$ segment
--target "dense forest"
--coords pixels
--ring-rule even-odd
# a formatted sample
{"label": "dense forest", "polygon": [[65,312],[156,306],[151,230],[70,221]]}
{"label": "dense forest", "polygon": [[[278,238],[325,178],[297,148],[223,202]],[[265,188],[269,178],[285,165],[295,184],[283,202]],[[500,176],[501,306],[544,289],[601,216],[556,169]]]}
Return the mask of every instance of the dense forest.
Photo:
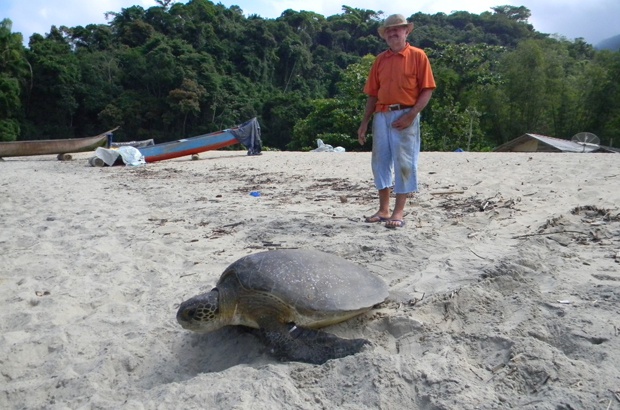
{"label": "dense forest", "polygon": [[[120,125],[116,140],[155,139],[158,143],[230,127],[256,116],[260,121],[264,146],[276,149],[314,149],[317,139],[352,150],[370,149],[358,146],[356,136],[364,105],[363,85],[374,56],[387,47],[376,32],[384,16],[383,12],[343,6],[341,14],[326,17],[312,12],[287,10],[278,18],[266,19],[256,15],[245,16],[239,6],[226,7],[207,0],[191,0],[184,4],[168,0],[157,0],[157,6],[144,9],[138,5],[107,14],[108,23],[74,27],[52,26],[48,35],[33,34],[25,48],[21,34],[12,32],[12,22],[4,18],[0,23],[0,141],[91,136]],[[583,130],[597,134],[606,146],[620,143],[620,51],[597,50],[581,38],[572,41],[538,32],[527,22],[531,14],[526,7],[498,6],[478,15],[462,11],[430,15],[417,12],[408,18],[416,24],[409,43],[425,50],[430,57],[438,87],[423,115],[423,150],[488,150],[527,131],[566,139]]]}

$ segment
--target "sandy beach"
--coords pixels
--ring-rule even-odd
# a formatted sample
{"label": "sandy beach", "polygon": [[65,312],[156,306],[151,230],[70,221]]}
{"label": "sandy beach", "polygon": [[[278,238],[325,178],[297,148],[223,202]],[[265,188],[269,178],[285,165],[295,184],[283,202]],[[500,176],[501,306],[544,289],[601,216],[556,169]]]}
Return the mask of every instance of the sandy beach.
{"label": "sandy beach", "polygon": [[[620,156],[616,154],[464,153],[422,152],[420,160],[420,192],[409,200],[405,228],[391,229],[362,220],[375,212],[378,202],[370,171],[370,153],[265,152],[260,156],[247,156],[245,151],[211,151],[196,161],[186,158],[132,167],[89,167],[90,153],[76,154],[71,162],[59,162],[55,156],[8,158],[0,163],[0,409],[620,409]],[[183,330],[174,319],[181,301],[212,288],[224,269],[243,255],[278,248],[316,249],[338,255],[364,266],[387,282],[391,295],[388,301],[366,314],[326,329],[344,338],[367,338],[372,344],[361,353],[318,365],[276,361],[256,338],[233,327],[202,335]]]}

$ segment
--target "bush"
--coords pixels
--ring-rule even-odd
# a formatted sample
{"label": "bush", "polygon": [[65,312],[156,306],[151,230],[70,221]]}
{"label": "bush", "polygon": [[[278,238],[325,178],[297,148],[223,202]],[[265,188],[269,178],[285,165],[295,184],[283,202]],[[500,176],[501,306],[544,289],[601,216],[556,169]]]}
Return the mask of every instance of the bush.
{"label": "bush", "polygon": [[8,142],[17,140],[20,134],[20,128],[19,124],[16,120],[10,119],[6,119],[4,120],[0,120],[0,141]]}

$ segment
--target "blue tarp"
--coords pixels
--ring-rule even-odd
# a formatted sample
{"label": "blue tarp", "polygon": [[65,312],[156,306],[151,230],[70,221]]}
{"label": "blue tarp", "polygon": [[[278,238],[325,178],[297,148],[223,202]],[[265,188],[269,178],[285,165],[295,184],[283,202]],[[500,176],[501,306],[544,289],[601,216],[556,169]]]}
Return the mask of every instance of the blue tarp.
{"label": "blue tarp", "polygon": [[248,155],[261,155],[262,146],[260,126],[256,118],[252,118],[252,119],[242,124],[236,129],[229,130],[234,136],[238,140],[248,149]]}

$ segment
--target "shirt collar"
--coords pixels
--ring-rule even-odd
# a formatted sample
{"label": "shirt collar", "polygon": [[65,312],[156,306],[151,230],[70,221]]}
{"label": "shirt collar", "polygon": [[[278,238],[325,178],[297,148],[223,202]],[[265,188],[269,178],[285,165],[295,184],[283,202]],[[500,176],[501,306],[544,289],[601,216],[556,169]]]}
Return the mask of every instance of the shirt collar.
{"label": "shirt collar", "polygon": [[388,54],[393,55],[403,55],[406,50],[410,47],[411,47],[409,43],[407,41],[405,45],[405,46],[401,51],[397,53],[391,50],[391,48],[387,48]]}

